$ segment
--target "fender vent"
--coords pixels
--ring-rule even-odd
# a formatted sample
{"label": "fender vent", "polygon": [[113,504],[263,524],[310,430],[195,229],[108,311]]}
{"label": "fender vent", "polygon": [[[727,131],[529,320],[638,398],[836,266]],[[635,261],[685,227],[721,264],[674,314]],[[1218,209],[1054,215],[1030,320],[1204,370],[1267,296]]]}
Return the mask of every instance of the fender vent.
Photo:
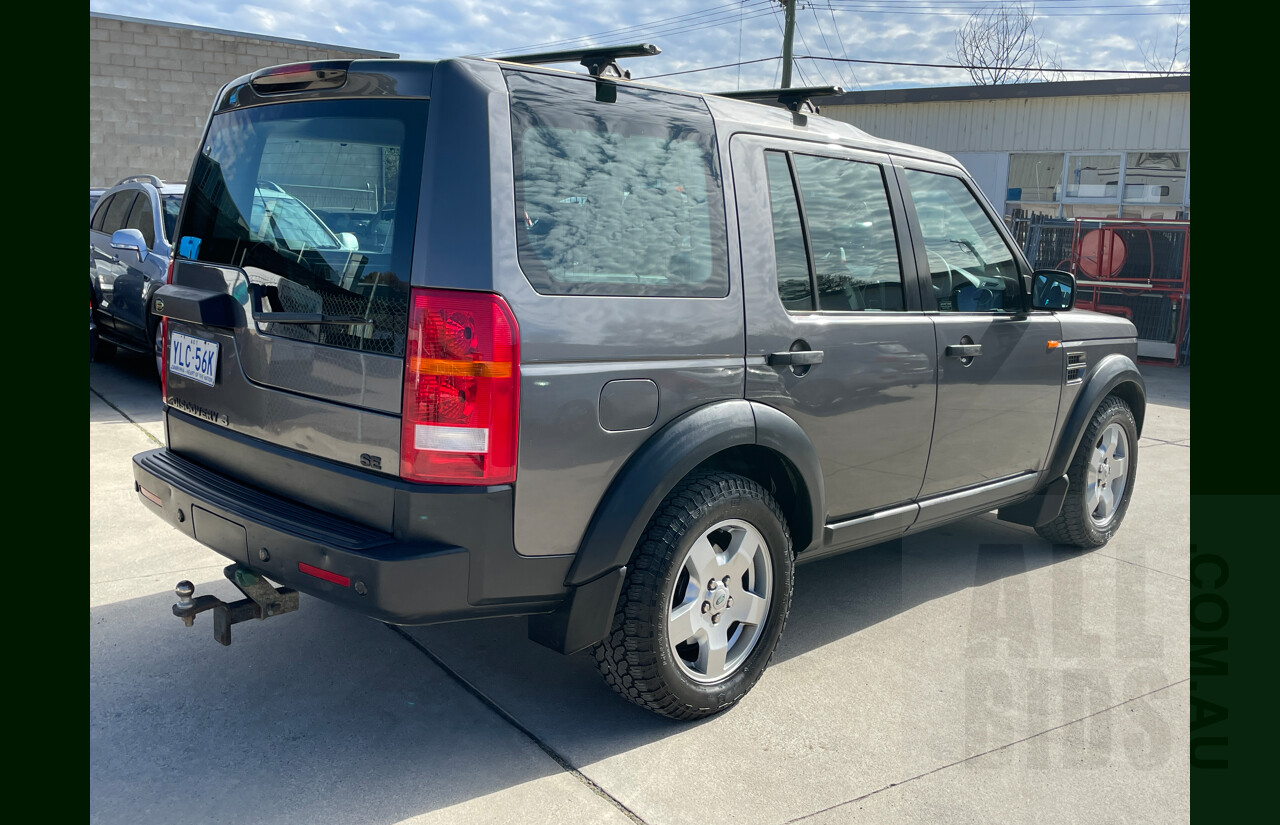
{"label": "fender vent", "polygon": [[1068,352],[1066,364],[1066,383],[1069,385],[1082,383],[1087,366],[1086,361],[1086,354],[1083,352]]}

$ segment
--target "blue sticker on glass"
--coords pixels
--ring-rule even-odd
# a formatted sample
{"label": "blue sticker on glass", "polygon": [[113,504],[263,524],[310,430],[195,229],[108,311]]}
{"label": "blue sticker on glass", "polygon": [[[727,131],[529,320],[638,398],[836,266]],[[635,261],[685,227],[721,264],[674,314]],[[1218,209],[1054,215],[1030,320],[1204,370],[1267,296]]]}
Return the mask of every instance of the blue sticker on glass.
{"label": "blue sticker on glass", "polygon": [[185,236],[180,240],[179,249],[179,254],[183,257],[192,260],[196,260],[197,258],[202,239],[190,236]]}

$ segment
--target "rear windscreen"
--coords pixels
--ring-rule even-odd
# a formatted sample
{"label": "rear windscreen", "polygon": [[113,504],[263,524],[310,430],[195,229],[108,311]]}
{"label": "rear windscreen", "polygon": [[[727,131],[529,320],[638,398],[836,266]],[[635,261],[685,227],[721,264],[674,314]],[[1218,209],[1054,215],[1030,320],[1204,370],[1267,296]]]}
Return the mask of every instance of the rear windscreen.
{"label": "rear windscreen", "polygon": [[[215,116],[185,192],[186,203],[175,246],[180,256],[244,269],[249,277],[250,301],[261,332],[327,345],[391,355],[404,355],[412,246],[427,110],[426,101],[343,101],[292,102],[229,112]],[[288,313],[280,317],[313,323],[272,322],[271,313]]]}
{"label": "rear windscreen", "polygon": [[518,253],[522,269],[535,289],[544,294],[632,295],[663,297],[722,297],[728,294],[725,218],[711,116],[699,98],[619,85],[598,88],[595,81],[510,71],[506,74],[511,100]]}

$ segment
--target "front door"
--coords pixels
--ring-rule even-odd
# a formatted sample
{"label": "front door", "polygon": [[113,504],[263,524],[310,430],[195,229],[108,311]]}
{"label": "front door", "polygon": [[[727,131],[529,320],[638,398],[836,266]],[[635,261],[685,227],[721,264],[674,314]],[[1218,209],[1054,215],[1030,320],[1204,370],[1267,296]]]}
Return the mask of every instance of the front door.
{"label": "front door", "polygon": [[1029,312],[1025,297],[1025,267],[977,194],[954,168],[905,160],[900,171],[905,199],[913,208],[911,226],[921,248],[916,254],[921,269],[929,272],[924,301],[933,306],[939,377],[933,439],[921,497],[957,490],[1043,468],[1052,438],[1064,378],[1059,319],[1049,312]]}
{"label": "front door", "polygon": [[[887,156],[806,143],[739,135],[730,144],[741,241],[747,333],[747,398],[780,409],[800,425],[814,445],[822,465],[828,522],[911,502],[919,492],[927,462],[934,410],[936,358],[933,322],[922,310],[900,197]],[[914,517],[914,507],[903,507],[895,523],[901,532]]]}

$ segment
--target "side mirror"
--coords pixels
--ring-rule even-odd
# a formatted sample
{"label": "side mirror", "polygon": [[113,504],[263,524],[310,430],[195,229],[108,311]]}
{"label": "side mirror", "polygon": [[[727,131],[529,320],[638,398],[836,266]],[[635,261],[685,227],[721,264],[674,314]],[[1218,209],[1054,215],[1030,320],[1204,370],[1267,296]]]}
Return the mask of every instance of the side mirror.
{"label": "side mirror", "polygon": [[146,242],[140,230],[133,228],[117,229],[112,235],[110,244],[113,249],[124,250],[132,250],[137,253],[140,261],[145,261],[148,253]]}
{"label": "side mirror", "polygon": [[359,241],[356,235],[350,232],[342,232],[337,234],[343,251],[359,251]]}
{"label": "side mirror", "polygon": [[1074,276],[1066,272],[1055,270],[1046,269],[1034,271],[1033,276],[1032,309],[1069,310],[1074,306],[1076,284]]}

